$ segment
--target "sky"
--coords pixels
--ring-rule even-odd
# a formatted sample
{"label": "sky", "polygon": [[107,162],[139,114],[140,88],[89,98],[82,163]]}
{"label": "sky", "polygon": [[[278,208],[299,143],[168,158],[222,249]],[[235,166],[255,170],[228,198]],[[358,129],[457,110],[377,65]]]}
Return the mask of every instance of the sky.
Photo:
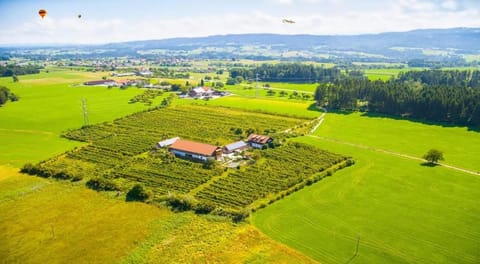
{"label": "sky", "polygon": [[[480,0],[222,0],[0,0],[0,45],[17,44],[96,44],[139,40],[249,33],[306,34],[319,35],[339,35],[406,31],[416,29],[466,27],[480,27]],[[47,15],[42,19],[38,13],[39,9],[46,9]],[[282,19],[295,20],[294,24],[282,23]]]}

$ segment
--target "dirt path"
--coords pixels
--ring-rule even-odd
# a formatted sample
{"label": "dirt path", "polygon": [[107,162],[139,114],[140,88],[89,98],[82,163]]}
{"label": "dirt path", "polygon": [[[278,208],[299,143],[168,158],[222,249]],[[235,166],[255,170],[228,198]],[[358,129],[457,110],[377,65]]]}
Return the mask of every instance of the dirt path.
{"label": "dirt path", "polygon": [[[316,138],[327,141],[337,143],[354,147],[368,150],[386,154],[405,158],[417,161],[424,162],[425,162],[425,160],[421,158],[401,153],[386,150],[355,143],[340,140],[332,138],[325,137],[313,135],[308,135],[308,137]],[[477,172],[470,170],[458,167],[443,163],[437,163],[437,164],[446,168],[478,176],[480,176],[480,172]]]}

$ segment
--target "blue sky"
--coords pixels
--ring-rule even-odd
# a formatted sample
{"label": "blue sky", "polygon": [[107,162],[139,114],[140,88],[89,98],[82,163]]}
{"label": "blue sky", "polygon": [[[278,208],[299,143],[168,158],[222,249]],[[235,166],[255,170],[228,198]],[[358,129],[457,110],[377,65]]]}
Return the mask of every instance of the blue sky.
{"label": "blue sky", "polygon": [[[258,33],[303,34],[355,34],[400,31],[423,28],[480,27],[480,0],[295,0],[223,0],[171,0],[167,1],[153,0],[0,0],[0,9],[3,13],[0,17],[0,44],[76,43],[88,44],[163,38],[204,36],[221,34]],[[46,9],[49,14],[42,20],[38,15],[38,9]],[[283,17],[295,20],[295,24],[282,24]],[[81,20],[76,16],[82,14]]]}

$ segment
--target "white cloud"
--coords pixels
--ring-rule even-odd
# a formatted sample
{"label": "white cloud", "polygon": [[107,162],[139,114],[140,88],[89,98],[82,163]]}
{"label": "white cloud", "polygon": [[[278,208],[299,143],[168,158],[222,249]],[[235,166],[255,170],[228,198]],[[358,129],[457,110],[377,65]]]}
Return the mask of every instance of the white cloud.
{"label": "white cloud", "polygon": [[454,0],[446,0],[442,2],[441,6],[446,9],[452,10],[456,10],[457,8],[457,2]]}
{"label": "white cloud", "polygon": [[[0,43],[75,43],[88,44],[177,37],[191,37],[224,34],[259,33],[299,34],[347,34],[376,33],[388,31],[403,31],[422,28],[478,27],[480,23],[480,10],[475,8],[460,10],[431,5],[432,2],[421,0],[401,0],[389,9],[365,11],[350,11],[335,13],[322,13],[314,12],[289,16],[297,22],[293,24],[282,23],[283,17],[262,11],[252,11],[248,14],[231,12],[212,16],[182,17],[166,19],[150,20],[140,18],[132,21],[126,19],[79,19],[73,18],[57,19],[49,18],[33,20],[9,29],[0,27]],[[410,4],[416,4],[414,8],[406,8]],[[301,1],[326,1],[324,0],[297,0]]]}

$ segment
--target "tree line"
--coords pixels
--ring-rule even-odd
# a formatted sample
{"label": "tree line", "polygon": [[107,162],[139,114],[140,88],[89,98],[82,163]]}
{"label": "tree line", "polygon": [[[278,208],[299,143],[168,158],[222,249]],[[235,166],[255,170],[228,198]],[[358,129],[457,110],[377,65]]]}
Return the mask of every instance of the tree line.
{"label": "tree line", "polygon": [[7,76],[19,75],[32,74],[38,74],[43,67],[34,65],[27,65],[23,66],[13,65],[5,65],[7,66],[0,65],[0,76],[6,77]]}
{"label": "tree line", "polygon": [[474,126],[480,125],[480,71],[450,71],[426,70],[424,71],[413,71],[400,74],[398,78],[385,81],[378,80],[374,81],[350,78],[337,80],[330,83],[321,83],[315,93],[315,99],[318,104],[334,109],[368,111],[378,113],[408,117],[432,121]]}
{"label": "tree line", "polygon": [[311,65],[296,63],[281,63],[279,64],[262,64],[261,66],[254,68],[234,68],[230,69],[230,77],[234,79],[239,76],[246,80],[254,80],[257,74],[262,81],[273,82],[289,82],[304,83],[327,82],[333,81],[342,77],[340,69],[334,67],[332,68],[327,68]]}

